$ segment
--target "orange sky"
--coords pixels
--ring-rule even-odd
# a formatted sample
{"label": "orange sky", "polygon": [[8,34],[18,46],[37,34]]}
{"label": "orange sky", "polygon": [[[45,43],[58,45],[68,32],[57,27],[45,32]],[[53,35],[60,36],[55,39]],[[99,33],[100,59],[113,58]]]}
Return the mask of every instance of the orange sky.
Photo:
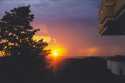
{"label": "orange sky", "polygon": [[[98,45],[98,42],[96,43],[97,40],[94,40],[93,42],[93,38],[91,39],[92,38],[88,35],[86,35],[87,31],[86,33],[87,30],[83,30],[83,34],[78,33],[77,31],[80,31],[74,28],[78,28],[76,27],[81,25],[75,25],[73,28],[72,26],[74,25],[62,24],[64,23],[58,25],[58,24],[51,25],[44,23],[40,22],[42,23],[36,22],[38,23],[33,23],[33,26],[36,28],[40,28],[41,30],[41,31],[37,33],[40,35],[46,35],[50,37],[52,41],[50,42],[54,43],[53,42],[57,44],[62,46],[62,47],[66,48],[68,52],[67,52],[66,56],[68,57],[85,56],[98,56],[103,55],[101,56],[106,55],[114,55],[118,53],[122,53],[124,52],[120,49],[116,47],[116,49],[112,48],[112,46],[109,46],[109,48],[103,47],[104,45],[102,46]],[[83,27],[89,27],[85,25],[84,25]],[[92,34],[95,35],[96,35],[96,33]],[[72,27],[72,31],[71,29],[70,31],[71,28]],[[97,37],[99,37],[98,35]],[[81,35],[83,36],[80,36]]]}

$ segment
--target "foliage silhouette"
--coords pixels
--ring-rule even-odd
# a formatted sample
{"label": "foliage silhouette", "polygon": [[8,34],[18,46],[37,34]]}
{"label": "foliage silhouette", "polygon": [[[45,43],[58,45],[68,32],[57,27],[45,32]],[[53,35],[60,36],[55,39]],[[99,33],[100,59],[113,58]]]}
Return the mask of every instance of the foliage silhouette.
{"label": "foliage silhouette", "polygon": [[10,10],[10,12],[5,12],[5,14],[0,21],[0,51],[5,51],[7,56],[9,56],[8,64],[11,64],[11,66],[10,70],[15,71],[22,72],[20,73],[21,75],[23,71],[24,73],[28,72],[33,73],[39,72],[37,74],[39,73],[40,69],[44,70],[46,63],[46,58],[45,60],[46,55],[50,52],[48,50],[44,50],[44,49],[48,44],[42,40],[41,40],[37,42],[33,41],[32,38],[39,29],[34,29],[31,25],[32,20],[33,22],[34,16],[31,12],[30,7],[31,6],[24,6],[16,8]]}

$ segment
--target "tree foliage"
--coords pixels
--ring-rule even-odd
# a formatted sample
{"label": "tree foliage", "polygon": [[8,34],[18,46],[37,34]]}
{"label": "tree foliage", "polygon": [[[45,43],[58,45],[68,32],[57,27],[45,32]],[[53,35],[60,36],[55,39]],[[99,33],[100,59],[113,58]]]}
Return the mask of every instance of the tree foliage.
{"label": "tree foliage", "polygon": [[31,24],[34,18],[34,15],[31,13],[30,6],[23,6],[21,7],[15,8],[9,11],[10,12],[5,12],[5,14],[0,20],[0,48],[1,52],[2,50],[6,51],[6,53],[10,55],[12,61],[16,60],[16,63],[23,63],[27,65],[33,65],[31,64],[37,65],[41,63],[42,64],[46,63],[45,62],[45,55],[49,54],[48,53],[48,51],[43,49],[47,46],[47,43],[42,40],[41,40],[37,42],[33,41],[32,38],[38,30],[39,29],[34,29]]}
{"label": "tree foliage", "polygon": [[[5,71],[6,73],[7,71],[7,75],[11,80],[15,80],[18,81],[14,83],[29,83],[33,82],[34,83],[39,80],[45,79],[46,76],[49,71],[48,70],[46,67],[47,63],[46,59],[46,55],[50,52],[44,49],[48,44],[42,40],[37,41],[33,41],[32,37],[36,34],[37,31],[39,31],[38,29],[34,29],[31,24],[34,18],[34,15],[31,13],[30,6],[23,6],[21,7],[15,8],[9,11],[10,12],[5,12],[5,14],[0,20],[0,52],[5,52],[7,57],[8,56],[9,56],[7,60],[8,60],[4,67]],[[42,79],[40,78],[43,77]]]}
{"label": "tree foliage", "polygon": [[[32,20],[33,22],[34,16],[31,12],[30,7],[31,6],[23,6],[25,7],[21,7],[15,8],[9,12],[5,12],[5,14],[1,20],[0,21],[0,50],[5,50],[9,52],[13,53],[13,49],[16,56],[17,55],[22,55],[23,52],[20,51],[23,50],[21,51],[25,50],[22,48],[28,48],[28,47],[32,49],[33,51],[31,52],[35,52],[36,49],[37,51],[37,52],[36,53],[40,53],[47,45],[48,44],[42,41],[42,40],[38,42],[33,41],[32,39],[33,35],[35,35],[36,32],[40,30],[36,29],[32,29],[34,28],[31,25]],[[38,49],[40,51],[38,52],[38,51]],[[11,55],[13,55],[12,53]]]}

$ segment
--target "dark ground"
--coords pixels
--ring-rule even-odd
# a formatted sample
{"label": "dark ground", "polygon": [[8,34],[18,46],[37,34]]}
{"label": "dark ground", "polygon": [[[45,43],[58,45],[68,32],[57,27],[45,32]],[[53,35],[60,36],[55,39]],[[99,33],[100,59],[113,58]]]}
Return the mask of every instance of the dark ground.
{"label": "dark ground", "polygon": [[15,65],[13,64],[1,63],[5,61],[1,61],[0,66],[0,83],[125,83],[125,77],[123,76],[116,76],[112,74],[109,70],[107,70],[106,64],[106,60],[102,59],[104,58],[90,57],[92,58],[78,59],[68,59],[64,61],[62,66],[58,72],[44,72],[44,74],[39,72],[34,72],[34,70],[26,70],[26,68],[22,68],[21,66],[17,68],[18,67],[14,67]]}

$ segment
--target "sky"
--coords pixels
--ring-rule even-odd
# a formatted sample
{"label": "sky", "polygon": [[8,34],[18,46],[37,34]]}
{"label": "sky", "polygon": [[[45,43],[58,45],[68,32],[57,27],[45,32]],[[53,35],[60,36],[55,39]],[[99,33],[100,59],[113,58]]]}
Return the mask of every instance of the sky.
{"label": "sky", "polygon": [[0,0],[0,16],[1,18],[4,14],[4,11],[8,11],[13,8],[30,4],[31,6],[32,13],[35,15],[35,20],[34,18],[33,26],[36,28],[40,28],[41,30],[38,34],[42,35],[44,33],[48,34],[55,39],[56,39],[56,42],[64,47],[68,50],[68,56],[91,56],[89,55],[98,56],[107,56],[120,54],[124,55],[125,53],[125,46],[124,41],[125,43],[125,37],[123,36],[107,36],[101,37],[98,32],[99,32],[99,29],[98,24],[99,26],[98,19],[98,13],[100,5],[100,0],[19,0],[21,1],[13,0]]}

